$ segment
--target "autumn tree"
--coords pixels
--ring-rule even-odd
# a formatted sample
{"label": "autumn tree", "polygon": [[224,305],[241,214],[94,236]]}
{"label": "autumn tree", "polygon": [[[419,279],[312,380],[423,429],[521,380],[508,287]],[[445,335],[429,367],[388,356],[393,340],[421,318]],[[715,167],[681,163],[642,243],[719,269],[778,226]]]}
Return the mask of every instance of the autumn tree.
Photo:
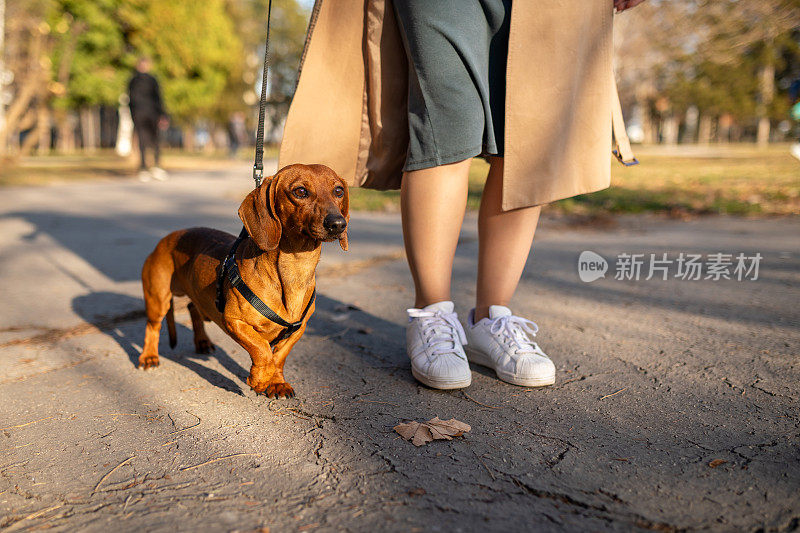
{"label": "autumn tree", "polygon": [[47,109],[46,103],[50,96],[49,77],[51,62],[50,55],[53,44],[51,27],[45,21],[50,4],[47,0],[21,0],[8,5],[5,15],[7,20],[5,45],[1,51],[4,57],[3,64],[9,78],[3,82],[9,86],[3,88],[12,97],[0,126],[0,156],[5,157],[7,146],[18,139],[16,132],[28,130],[29,134],[23,142],[22,148],[27,151],[33,147],[38,139],[44,136],[44,128],[37,125],[45,117]]}
{"label": "autumn tree", "polygon": [[673,130],[677,133],[677,113],[681,110],[665,98],[667,86],[679,72],[679,62],[689,53],[692,43],[697,42],[697,28],[685,22],[691,19],[695,6],[685,0],[652,0],[616,16],[614,25],[615,69],[623,105],[629,114],[633,111],[638,115],[634,118],[643,127],[644,142],[656,142],[659,131]]}
{"label": "autumn tree", "polygon": [[94,149],[99,132],[99,121],[96,111],[98,105],[115,105],[125,85],[129,67],[128,48],[117,14],[122,4],[122,0],[97,0],[90,2],[83,0],[53,0],[47,22],[57,30],[58,40],[52,55],[54,59],[52,76],[57,92],[53,103],[58,133],[58,148],[69,152],[77,144],[73,138],[74,125],[71,120],[70,111],[78,111],[84,147],[90,150]]}
{"label": "autumn tree", "polygon": [[[270,33],[269,67],[270,71],[269,85],[267,137],[275,137],[285,117],[295,89],[298,68],[303,49],[308,21],[310,13],[295,0],[273,0]],[[263,74],[263,62],[268,0],[228,0],[230,5],[229,12],[235,14],[237,25],[245,44],[247,64],[243,77],[245,101],[249,106],[254,106],[258,103],[261,79]],[[255,109],[251,116],[251,122],[255,120]]]}
{"label": "autumn tree", "polygon": [[704,59],[721,65],[733,66],[744,61],[753,64],[758,82],[757,116],[758,122],[757,143],[763,146],[768,142],[770,131],[770,111],[774,103],[776,88],[775,78],[777,69],[781,66],[785,51],[797,52],[798,46],[793,33],[800,25],[800,0],[717,0],[712,2],[704,2],[703,9],[698,11],[700,24],[709,29],[710,37],[698,46],[698,55]]}
{"label": "autumn tree", "polygon": [[192,0],[125,0],[120,12],[120,18],[126,35],[126,39],[135,54],[150,56],[154,61],[154,71],[161,81],[166,106],[171,115],[184,124],[201,117],[209,118],[218,99],[222,96],[228,78],[241,71],[241,66],[244,60],[241,41],[227,12],[223,0],[207,0],[203,2]]}
{"label": "autumn tree", "polygon": [[[229,79],[242,76],[245,58],[241,41],[223,0],[210,0],[201,3],[190,0],[21,0],[8,12],[15,47],[10,47],[5,56],[12,57],[18,71],[12,86],[16,99],[9,109],[7,127],[0,134],[0,145],[5,146],[11,132],[35,128],[40,148],[49,148],[49,133],[52,110],[59,132],[59,147],[66,146],[74,125],[68,119],[74,111],[79,111],[85,146],[92,147],[97,127],[97,108],[102,105],[115,106],[126,89],[137,57],[143,55],[153,56],[155,72],[160,78],[167,107],[178,123],[190,124],[199,118],[213,117],[218,101],[223,98]],[[37,144],[29,134],[30,146]]]}
{"label": "autumn tree", "polygon": [[[56,124],[58,149],[68,151],[79,144],[72,134],[79,129],[83,133],[83,147],[92,147],[97,136],[99,106],[116,106],[127,85],[137,58],[146,54],[154,59],[154,73],[160,80],[167,109],[177,124],[190,128],[200,119],[223,124],[233,111],[255,109],[261,76],[267,8],[266,0],[54,0],[15,0],[9,3],[6,47],[1,51],[14,76],[9,88],[13,96],[0,136],[0,154],[11,140],[19,138],[19,131],[28,132],[21,148],[28,151],[38,145],[42,151],[49,149],[51,122]],[[293,93],[309,14],[296,0],[273,0],[270,56],[270,93],[268,117],[274,129],[282,123]]]}
{"label": "autumn tree", "polygon": [[[616,50],[617,69],[622,95],[639,107],[648,106],[663,121],[678,122],[682,113],[694,108],[700,111],[700,138],[708,140],[711,130],[711,122],[717,117],[758,125],[758,141],[763,144],[769,139],[770,119],[781,117],[785,111],[782,98],[776,98],[776,72],[790,70],[791,62],[798,63],[797,35],[800,24],[800,0],[651,0],[636,9],[617,17]],[[670,130],[676,132],[678,127],[673,124]]]}

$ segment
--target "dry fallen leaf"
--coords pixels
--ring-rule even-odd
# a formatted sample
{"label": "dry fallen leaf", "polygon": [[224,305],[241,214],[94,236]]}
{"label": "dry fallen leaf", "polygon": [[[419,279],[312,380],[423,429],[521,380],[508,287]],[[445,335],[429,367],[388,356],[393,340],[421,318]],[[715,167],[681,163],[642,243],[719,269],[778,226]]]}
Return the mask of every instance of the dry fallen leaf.
{"label": "dry fallen leaf", "polygon": [[414,421],[397,425],[393,428],[400,436],[406,440],[410,440],[415,446],[421,446],[435,440],[450,440],[454,437],[458,437],[470,431],[471,427],[465,423],[452,419],[443,421],[436,417],[426,422],[420,422]]}
{"label": "dry fallen leaf", "polygon": [[722,459],[714,459],[708,463],[708,467],[715,468],[723,464],[727,463],[727,461]]}

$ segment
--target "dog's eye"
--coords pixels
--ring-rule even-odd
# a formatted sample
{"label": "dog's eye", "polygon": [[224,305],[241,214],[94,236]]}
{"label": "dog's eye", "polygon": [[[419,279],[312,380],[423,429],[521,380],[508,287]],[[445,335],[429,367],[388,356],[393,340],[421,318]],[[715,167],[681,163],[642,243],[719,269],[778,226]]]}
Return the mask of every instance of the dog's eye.
{"label": "dog's eye", "polygon": [[333,193],[336,197],[343,197],[345,192],[343,187],[339,186],[338,186],[334,188]]}
{"label": "dog's eye", "polygon": [[293,190],[293,192],[294,196],[298,198],[306,198],[310,195],[307,189],[303,187],[298,187]]}

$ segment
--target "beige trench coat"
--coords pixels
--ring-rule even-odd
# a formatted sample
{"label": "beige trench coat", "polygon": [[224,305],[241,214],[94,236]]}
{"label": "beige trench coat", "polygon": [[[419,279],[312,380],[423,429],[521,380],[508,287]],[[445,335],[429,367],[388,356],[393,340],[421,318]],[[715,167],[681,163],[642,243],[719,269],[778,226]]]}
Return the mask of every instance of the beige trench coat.
{"label": "beige trench coat", "polygon": [[[607,188],[610,183],[612,108],[618,105],[612,71],[612,0],[564,0],[545,2],[517,0],[512,5],[507,71],[503,204],[505,210],[548,203],[560,199]],[[295,163],[325,163],[353,185],[382,190],[399,188],[408,144],[407,104],[407,60],[390,0],[317,0],[312,15],[297,88],[286,122],[279,158],[279,166]]]}

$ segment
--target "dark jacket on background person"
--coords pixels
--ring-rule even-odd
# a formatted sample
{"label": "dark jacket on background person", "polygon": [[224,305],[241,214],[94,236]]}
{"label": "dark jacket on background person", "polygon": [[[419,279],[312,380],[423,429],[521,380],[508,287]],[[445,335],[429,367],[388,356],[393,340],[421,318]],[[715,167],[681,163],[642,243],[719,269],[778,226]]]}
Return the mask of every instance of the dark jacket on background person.
{"label": "dark jacket on background person", "polygon": [[147,73],[140,72],[136,72],[131,79],[129,83],[130,110],[135,121],[137,116],[142,117],[146,117],[159,118],[166,115],[164,108],[159,85],[155,77]]}

